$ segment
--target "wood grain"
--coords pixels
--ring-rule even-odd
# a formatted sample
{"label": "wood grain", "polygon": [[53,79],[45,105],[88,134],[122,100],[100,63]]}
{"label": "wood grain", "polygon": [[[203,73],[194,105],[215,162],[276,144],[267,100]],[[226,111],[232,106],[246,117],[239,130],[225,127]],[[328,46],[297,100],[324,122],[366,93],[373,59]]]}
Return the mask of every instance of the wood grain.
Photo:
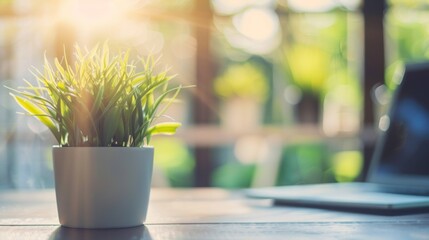
{"label": "wood grain", "polygon": [[59,226],[56,212],[55,195],[53,190],[17,192],[0,192],[0,240],[19,239],[166,239],[311,239],[334,239],[338,238],[353,239],[429,239],[429,213],[422,213],[394,216],[384,216],[295,207],[276,206],[269,200],[256,200],[244,198],[240,191],[227,191],[219,189],[153,189],[149,209],[148,219],[144,226],[135,228],[99,230],[88,230],[64,228]]}

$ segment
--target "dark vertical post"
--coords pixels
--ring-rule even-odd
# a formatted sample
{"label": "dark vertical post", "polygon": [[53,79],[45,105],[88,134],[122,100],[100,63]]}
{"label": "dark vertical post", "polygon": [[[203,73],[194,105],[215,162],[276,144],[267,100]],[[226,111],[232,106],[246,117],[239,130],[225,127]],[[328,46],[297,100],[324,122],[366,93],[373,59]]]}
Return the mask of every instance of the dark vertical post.
{"label": "dark vertical post", "polygon": [[[195,125],[212,123],[214,120],[214,114],[212,110],[215,105],[215,100],[212,89],[212,83],[214,75],[213,59],[211,53],[211,28],[213,16],[209,0],[199,0],[194,2],[194,17],[195,15],[194,29],[197,42],[196,59],[196,77],[197,93],[194,99],[194,121]],[[208,147],[195,147],[195,154],[196,161],[195,170],[195,186],[200,187],[210,186],[212,167],[212,158],[211,149]]]}
{"label": "dark vertical post", "polygon": [[[369,128],[373,127],[376,119],[374,119],[374,107],[371,95],[372,88],[376,85],[384,83],[385,60],[384,37],[384,30],[383,25],[384,17],[384,13],[386,9],[386,0],[363,0],[363,7],[364,29],[364,63],[363,74],[364,80],[363,84],[364,94],[364,114],[363,118],[364,128]],[[364,167],[361,176],[361,180],[365,179],[367,175],[370,161],[372,156],[373,148],[372,144],[364,143]]]}

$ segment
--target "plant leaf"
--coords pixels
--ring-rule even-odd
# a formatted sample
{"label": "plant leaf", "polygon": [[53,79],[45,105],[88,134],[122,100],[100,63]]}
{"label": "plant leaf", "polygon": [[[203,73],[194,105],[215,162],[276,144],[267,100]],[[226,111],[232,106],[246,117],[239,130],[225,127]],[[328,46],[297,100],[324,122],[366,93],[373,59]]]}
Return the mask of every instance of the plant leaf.
{"label": "plant leaf", "polygon": [[58,141],[60,141],[61,137],[57,128],[54,122],[51,117],[35,104],[28,100],[19,96],[15,95],[11,93],[11,94],[19,105],[24,109],[31,115],[34,116],[42,123],[47,127],[48,127]]}
{"label": "plant leaf", "polygon": [[153,135],[163,134],[168,135],[172,135],[176,133],[177,129],[178,128],[182,125],[181,124],[177,122],[162,122],[164,123],[159,123],[153,126],[152,126],[147,130],[148,134]]}
{"label": "plant leaf", "polygon": [[103,145],[108,145],[113,137],[118,128],[120,119],[121,119],[120,111],[118,111],[115,109],[111,109],[110,111],[106,113],[106,115],[104,119],[103,127],[104,135],[102,140],[101,138]]}

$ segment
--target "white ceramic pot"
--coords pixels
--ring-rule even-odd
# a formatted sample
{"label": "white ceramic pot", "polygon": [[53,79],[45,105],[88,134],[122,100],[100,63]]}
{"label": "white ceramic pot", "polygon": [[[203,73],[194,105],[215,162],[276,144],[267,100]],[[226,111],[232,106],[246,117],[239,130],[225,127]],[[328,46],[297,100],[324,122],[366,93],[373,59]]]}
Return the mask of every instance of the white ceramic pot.
{"label": "white ceramic pot", "polygon": [[153,165],[153,148],[149,147],[137,148],[115,147],[53,147],[53,157],[58,214],[61,225],[69,227],[82,228],[118,228],[142,225],[146,217],[150,191]]}

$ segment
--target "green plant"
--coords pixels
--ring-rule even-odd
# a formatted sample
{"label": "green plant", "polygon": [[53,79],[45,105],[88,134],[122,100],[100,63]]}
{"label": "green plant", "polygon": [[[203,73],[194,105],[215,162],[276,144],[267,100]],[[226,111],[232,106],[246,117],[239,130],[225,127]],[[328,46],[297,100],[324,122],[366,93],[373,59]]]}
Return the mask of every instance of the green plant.
{"label": "green plant", "polygon": [[246,62],[247,63],[236,64],[230,65],[219,77],[215,79],[214,86],[215,91],[219,96],[227,99],[236,97],[245,98],[249,98],[257,102],[262,102],[266,100],[268,93],[268,86],[266,77],[260,67],[254,63]]}
{"label": "green plant", "polygon": [[[136,147],[149,144],[151,136],[157,134],[174,134],[180,123],[174,122],[168,122],[154,123],[157,118],[161,117],[183,87],[168,87],[168,82],[173,78],[165,71],[154,73],[158,60],[152,56],[138,61],[129,61],[129,52],[120,51],[114,55],[110,53],[108,43],[101,47],[97,46],[91,50],[82,50],[76,45],[75,50],[75,60],[73,65],[69,64],[66,57],[62,62],[55,58],[53,66],[46,58],[41,72],[34,67],[32,72],[36,79],[37,84],[32,84],[26,80],[28,86],[12,90],[11,94],[19,105],[42,123],[47,126],[61,146],[111,146]],[[139,72],[138,67],[142,68]]]}

